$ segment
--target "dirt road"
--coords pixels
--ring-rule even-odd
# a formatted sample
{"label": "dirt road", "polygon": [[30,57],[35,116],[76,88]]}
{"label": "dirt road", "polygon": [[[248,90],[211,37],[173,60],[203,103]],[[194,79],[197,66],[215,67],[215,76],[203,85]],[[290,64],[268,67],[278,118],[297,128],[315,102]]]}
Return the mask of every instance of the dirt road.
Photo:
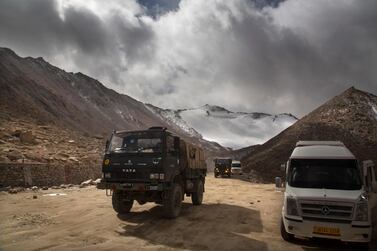
{"label": "dirt road", "polygon": [[[13,195],[4,192],[0,192],[0,250],[259,250],[355,250],[355,248],[335,241],[319,241],[299,240],[294,243],[287,243],[280,239],[279,228],[280,214],[282,199],[282,193],[276,192],[273,185],[255,184],[235,179],[216,179],[209,175],[207,179],[204,202],[203,206],[192,206],[189,198],[185,199],[182,214],[178,219],[170,220],[162,218],[160,206],[151,203],[141,206],[136,203],[130,214],[122,216],[117,214],[112,210],[110,197],[106,197],[103,191],[98,190],[94,187],[52,190],[33,192],[25,192]],[[42,196],[51,193],[63,193],[67,195],[49,196]],[[35,200],[32,195],[38,195]]]}

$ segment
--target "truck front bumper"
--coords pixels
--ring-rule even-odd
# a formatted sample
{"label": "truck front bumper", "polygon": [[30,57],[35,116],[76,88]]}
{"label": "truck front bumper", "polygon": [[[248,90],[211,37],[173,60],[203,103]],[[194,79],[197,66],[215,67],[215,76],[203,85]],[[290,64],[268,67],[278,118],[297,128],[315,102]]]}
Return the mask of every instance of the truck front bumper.
{"label": "truck front bumper", "polygon": [[[285,228],[288,233],[293,234],[299,236],[311,238],[316,237],[321,238],[336,239],[347,242],[370,242],[372,234],[372,229],[371,225],[361,225],[341,223],[325,222],[313,221],[305,220],[301,221],[287,217],[288,216],[283,216],[283,220]],[[319,227],[320,228],[325,228],[338,229],[340,233],[336,234],[319,234],[314,232],[314,229]]]}
{"label": "truck front bumper", "polygon": [[120,190],[129,191],[163,191],[164,189],[164,184],[160,183],[155,184],[151,183],[127,183],[129,182],[121,183],[109,182],[102,180],[101,181],[101,182],[97,184],[97,188],[100,189]]}

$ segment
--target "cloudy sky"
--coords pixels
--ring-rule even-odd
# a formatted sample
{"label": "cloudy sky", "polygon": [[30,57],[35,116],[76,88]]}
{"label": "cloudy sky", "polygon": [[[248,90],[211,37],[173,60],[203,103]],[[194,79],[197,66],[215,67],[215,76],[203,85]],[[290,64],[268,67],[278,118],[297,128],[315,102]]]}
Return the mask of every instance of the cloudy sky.
{"label": "cloudy sky", "polygon": [[259,111],[271,113],[290,112],[300,117],[326,100],[352,86],[377,94],[377,0],[318,0],[314,1],[300,0],[183,0],[106,0],[0,0],[0,46],[12,48],[21,56],[41,56],[51,63],[69,71],[80,71],[98,79],[107,86],[137,99],[167,108],[197,107],[207,103],[224,106],[231,110],[242,111]]}

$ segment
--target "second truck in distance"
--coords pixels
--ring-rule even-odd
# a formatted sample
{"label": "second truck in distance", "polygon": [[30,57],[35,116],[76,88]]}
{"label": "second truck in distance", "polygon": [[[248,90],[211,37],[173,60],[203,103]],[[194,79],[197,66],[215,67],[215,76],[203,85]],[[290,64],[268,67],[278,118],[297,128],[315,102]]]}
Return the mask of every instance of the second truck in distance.
{"label": "second truck in distance", "polygon": [[174,218],[180,214],[182,202],[185,195],[190,196],[194,205],[201,205],[203,198],[205,179],[207,169],[203,150],[198,147],[193,145],[174,135],[165,128],[157,127],[152,127],[147,130],[137,131],[121,131],[113,132],[110,140],[107,145],[102,168],[103,178],[96,188],[110,190],[112,193],[112,203],[114,210],[118,213],[128,213],[131,209],[135,200],[141,205],[147,202],[154,202],[158,204],[162,204],[165,217]]}

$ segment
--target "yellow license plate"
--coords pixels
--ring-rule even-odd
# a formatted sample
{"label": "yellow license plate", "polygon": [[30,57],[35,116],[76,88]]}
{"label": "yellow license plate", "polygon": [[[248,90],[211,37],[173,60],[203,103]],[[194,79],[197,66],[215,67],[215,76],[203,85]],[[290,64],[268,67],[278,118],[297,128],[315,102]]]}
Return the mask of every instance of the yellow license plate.
{"label": "yellow license plate", "polygon": [[338,228],[322,227],[318,226],[314,226],[313,229],[313,233],[316,234],[325,235],[336,236],[340,236],[340,229]]}

